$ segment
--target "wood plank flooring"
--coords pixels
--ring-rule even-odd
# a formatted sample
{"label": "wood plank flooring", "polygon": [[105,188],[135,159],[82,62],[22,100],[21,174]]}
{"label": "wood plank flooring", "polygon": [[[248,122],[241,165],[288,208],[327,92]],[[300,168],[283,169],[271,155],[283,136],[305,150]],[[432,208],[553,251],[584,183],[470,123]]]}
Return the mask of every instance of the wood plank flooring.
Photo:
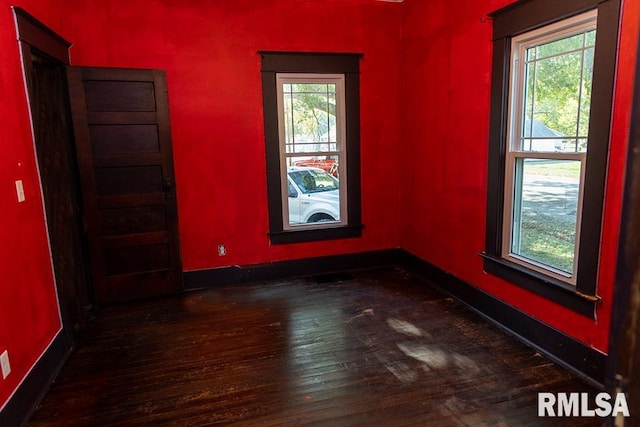
{"label": "wood plank flooring", "polygon": [[77,348],[28,425],[33,426],[204,426],[208,425],[275,426],[315,425],[322,426],[452,426],[599,425],[593,418],[537,418],[537,392],[596,392],[592,387],[400,269],[389,268],[355,272],[338,282],[311,278],[218,287],[173,297],[100,309],[96,320],[83,331]]}

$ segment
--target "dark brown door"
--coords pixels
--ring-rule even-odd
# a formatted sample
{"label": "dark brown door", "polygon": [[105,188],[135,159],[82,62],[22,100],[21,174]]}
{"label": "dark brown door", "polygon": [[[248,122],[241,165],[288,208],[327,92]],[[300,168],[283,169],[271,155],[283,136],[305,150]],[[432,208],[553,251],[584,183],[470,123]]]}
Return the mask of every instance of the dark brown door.
{"label": "dark brown door", "polygon": [[163,71],[153,70],[70,67],[67,73],[73,123],[85,209],[84,214],[88,238],[96,302],[106,303],[158,296],[182,291],[182,272],[179,250],[176,202],[165,75]]}
{"label": "dark brown door", "polygon": [[64,65],[29,48],[31,59],[29,64],[30,74],[28,81],[29,95],[37,157],[43,193],[52,258],[61,309],[61,315],[69,343],[73,343],[73,331],[85,321],[85,312],[88,308],[86,257],[83,244],[83,237],[79,183],[70,125],[65,84]]}

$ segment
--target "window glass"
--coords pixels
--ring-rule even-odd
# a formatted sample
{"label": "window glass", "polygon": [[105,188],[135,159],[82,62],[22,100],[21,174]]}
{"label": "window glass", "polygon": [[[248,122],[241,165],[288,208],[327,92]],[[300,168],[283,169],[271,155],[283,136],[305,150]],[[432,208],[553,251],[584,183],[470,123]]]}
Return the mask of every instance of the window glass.
{"label": "window glass", "polygon": [[298,84],[283,84],[283,116],[285,135],[286,153],[292,153],[337,151],[336,118],[336,84],[328,84],[300,83]]}
{"label": "window glass", "polygon": [[516,48],[525,50],[523,55],[525,59],[523,94],[523,119],[521,129],[521,146],[513,148],[525,151],[586,152],[587,148],[594,54],[594,47],[588,35],[595,35],[595,30],[586,30],[578,34],[530,47],[521,47],[516,44]]}
{"label": "window glass", "polygon": [[293,167],[289,169],[289,176],[301,190],[305,194],[331,191],[335,191],[339,190],[339,185],[338,180],[324,171],[319,169],[302,167]]}
{"label": "window glass", "polygon": [[344,149],[343,114],[344,108],[343,77],[338,75],[312,75],[278,74],[278,80],[281,94],[280,123],[282,128],[280,149],[286,168],[286,176],[282,177],[283,183],[294,186],[299,197],[283,197],[283,221],[285,229],[325,227],[345,223],[346,213],[346,187],[339,179],[345,168],[343,161],[346,155]]}
{"label": "window glass", "polygon": [[516,168],[515,193],[511,249],[512,253],[537,264],[571,275],[574,270],[578,204],[581,161],[518,158]]}
{"label": "window glass", "polygon": [[506,158],[505,211],[503,257],[574,285],[576,281],[580,221],[582,208],[581,202],[584,184],[582,171],[585,167],[588,144],[588,134],[592,87],[594,36],[597,15],[593,13],[569,19],[546,29],[524,34],[512,39],[511,126],[513,130]]}

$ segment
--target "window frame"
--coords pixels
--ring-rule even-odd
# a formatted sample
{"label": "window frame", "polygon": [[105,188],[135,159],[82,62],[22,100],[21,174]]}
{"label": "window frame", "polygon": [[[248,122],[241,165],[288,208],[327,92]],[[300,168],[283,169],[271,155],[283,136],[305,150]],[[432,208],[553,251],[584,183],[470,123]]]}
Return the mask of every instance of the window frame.
{"label": "window frame", "polygon": [[[620,0],[578,0],[570,2],[559,2],[555,0],[521,0],[493,13],[493,59],[490,115],[486,234],[485,250],[483,254],[485,271],[551,300],[583,315],[595,318],[595,308],[600,299],[597,293],[597,283],[604,196],[618,38],[620,9]],[[575,285],[554,276],[504,257],[505,180],[507,167],[509,136],[509,120],[511,73],[512,39],[522,34],[548,26],[592,10],[597,10],[596,36],[589,131],[589,145],[586,156],[586,169],[581,170],[584,175],[584,193],[582,199],[582,216],[578,218],[581,239],[578,243],[578,255]]]}
{"label": "window frame", "polygon": [[[580,233],[586,164],[586,151],[547,151],[527,150],[522,147],[522,134],[524,110],[526,77],[526,53],[528,49],[567,37],[585,33],[596,29],[597,17],[597,9],[593,9],[539,29],[527,32],[512,38],[511,43],[511,57],[510,70],[512,74],[509,97],[507,141],[505,165],[505,189],[502,237],[502,258],[549,276],[571,285],[576,285],[577,267],[579,261]],[[517,199],[516,188],[521,186],[524,162],[531,159],[576,161],[580,163],[580,172],[577,202],[574,254],[574,265],[571,274],[513,252],[514,236],[515,215],[514,208]],[[576,143],[581,138],[576,134]],[[506,194],[514,194],[510,198]]]}
{"label": "window frame", "polygon": [[[344,74],[276,73],[277,91],[280,163],[286,165],[287,157],[303,157],[307,155],[334,156],[338,157],[338,176],[347,176],[346,172],[347,166],[346,141]],[[286,144],[283,101],[284,97],[283,86],[287,84],[334,84],[336,89],[336,150],[330,150],[323,152],[314,152],[310,151],[287,153]],[[340,221],[322,223],[300,224],[290,225],[289,220],[289,211],[287,194],[289,184],[287,167],[281,168],[283,224],[283,229],[287,231],[339,227],[348,224],[348,214],[347,203],[348,191],[347,180],[339,180],[339,199]]]}
{"label": "window frame", "polygon": [[[361,237],[363,226],[361,220],[360,133],[359,66],[362,54],[340,53],[269,52],[261,51],[261,68],[267,173],[267,187],[269,218],[269,237],[272,244],[282,244],[357,237]],[[314,226],[303,226],[289,227],[285,225],[284,193],[288,187],[285,182],[286,174],[286,165],[283,161],[281,146],[281,130],[279,114],[278,74],[286,74],[303,76],[340,75],[344,77],[344,162],[341,180],[345,178],[346,203],[341,203],[341,210],[346,209],[346,222],[341,219],[340,223],[319,223]]]}

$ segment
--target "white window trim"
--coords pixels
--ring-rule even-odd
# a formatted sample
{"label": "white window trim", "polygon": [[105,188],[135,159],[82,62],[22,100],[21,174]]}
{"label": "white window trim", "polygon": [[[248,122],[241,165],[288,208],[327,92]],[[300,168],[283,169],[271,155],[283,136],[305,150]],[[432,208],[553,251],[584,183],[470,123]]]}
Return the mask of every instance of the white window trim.
{"label": "white window trim", "polygon": [[[528,48],[577,34],[596,29],[597,17],[597,10],[590,11],[518,36],[513,38],[511,44],[511,66],[509,94],[509,117],[507,127],[507,149],[505,159],[504,202],[502,240],[502,258],[575,286],[577,282],[577,275],[579,259],[580,236],[586,164],[586,152],[556,152],[522,151],[520,134],[521,134],[523,115],[525,63],[524,56]],[[518,158],[529,159],[571,160],[580,161],[580,178],[577,205],[573,271],[569,274],[549,266],[521,256],[512,252],[513,213],[516,167],[516,162]]]}
{"label": "white window trim", "polygon": [[[346,117],[345,78],[344,74],[304,73],[276,73],[277,106],[278,114],[279,147],[280,159],[280,179],[282,199],[283,230],[298,230],[331,228],[342,227],[348,224],[347,187],[347,179],[339,179],[339,185],[340,221],[290,225],[289,220],[288,191],[287,164],[287,157],[297,157],[309,154],[316,156],[338,156],[338,176],[347,177],[346,166],[347,162],[346,137]],[[312,83],[327,83],[336,85],[336,151],[318,152],[312,152],[286,153],[285,125],[284,121],[283,86],[290,83]]]}

